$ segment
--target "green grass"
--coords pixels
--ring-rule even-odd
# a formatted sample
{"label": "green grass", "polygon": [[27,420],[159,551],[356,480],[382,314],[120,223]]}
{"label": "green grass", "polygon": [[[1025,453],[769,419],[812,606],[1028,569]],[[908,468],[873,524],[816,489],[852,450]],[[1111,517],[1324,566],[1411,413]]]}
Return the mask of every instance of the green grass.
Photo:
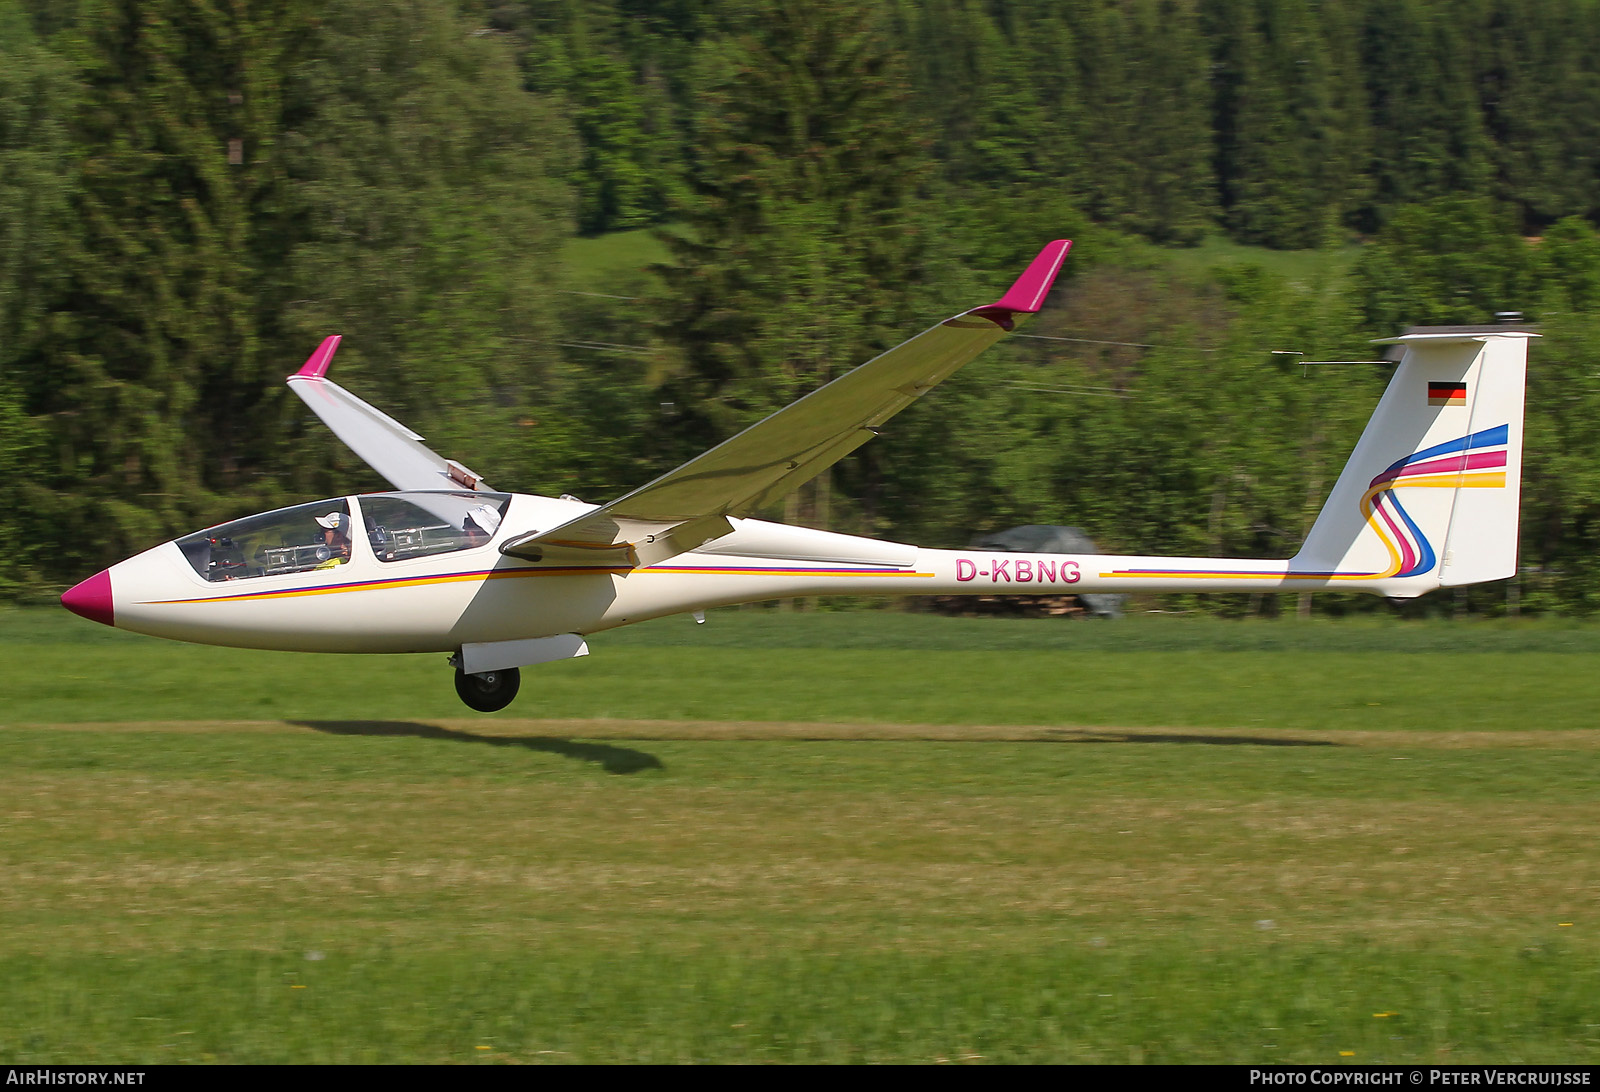
{"label": "green grass", "polygon": [[[824,941],[767,952],[717,944],[710,936],[701,950],[541,948],[518,954],[445,953],[384,946],[309,963],[300,952],[208,952],[180,965],[147,956],[0,962],[0,973],[27,1001],[10,1016],[70,1028],[68,1041],[46,1047],[41,1036],[0,1043],[11,1060],[303,1063],[376,1062],[749,1062],[930,1063],[1323,1062],[1407,1063],[1570,1059],[1593,1019],[1591,984],[1568,977],[1541,986],[1534,975],[1576,954],[1558,943],[1485,955],[1429,945],[1373,972],[1372,962],[1392,953],[1355,944],[1280,945],[1267,939],[1200,961],[1179,942],[1095,950],[1079,940],[1021,952],[930,954],[843,950]],[[107,1008],[61,988],[63,983],[109,977],[144,1000],[137,1011]],[[106,1041],[129,1044],[114,1054],[95,1050]]]}
{"label": "green grass", "polygon": [[[1162,261],[1179,270],[1197,273],[1216,267],[1255,265],[1293,281],[1308,284],[1344,277],[1360,255],[1359,244],[1345,244],[1310,250],[1280,250],[1237,243],[1222,235],[1211,235],[1195,247],[1142,247],[1137,251],[1142,259]],[[668,261],[670,256],[651,227],[590,237],[575,237],[567,243],[562,257],[569,270],[580,279],[596,286],[643,270],[652,265]]]}
{"label": "green grass", "polygon": [[[884,612],[803,614],[732,610],[712,613],[704,627],[679,617],[594,636],[591,657],[528,669],[511,716],[563,718],[595,717],[971,725],[987,724],[1247,728],[1309,730],[1519,726],[1558,729],[1594,727],[1595,693],[1585,665],[1600,646],[1600,629],[1550,623],[1403,624],[1237,623],[1208,619],[1137,617],[1106,624],[1044,620],[958,619]],[[13,685],[0,689],[0,723],[146,720],[447,717],[462,716],[443,656],[341,657],[205,648],[130,636],[53,611],[0,614],[0,641]]]}
{"label": "green grass", "polygon": [[1194,248],[1166,248],[1156,251],[1175,269],[1192,273],[1200,273],[1217,267],[1257,266],[1304,287],[1338,283],[1346,276],[1360,255],[1360,245],[1344,245],[1312,250],[1285,251],[1240,244],[1221,236],[1211,236]]}
{"label": "green grass", "polygon": [[641,275],[652,265],[666,263],[671,255],[656,236],[655,229],[640,229],[591,237],[575,237],[566,244],[562,254],[562,260],[577,287],[592,291],[618,294],[619,284],[625,289],[620,294],[632,295],[638,283],[649,283],[640,280]]}
{"label": "green grass", "polygon": [[310,1062],[1595,1062],[1600,1057],[1599,732],[1586,717],[1600,686],[1586,673],[1600,630],[1548,624],[1235,624],[1206,619],[1140,618],[1108,624],[728,611],[597,636],[589,660],[528,670],[515,716],[478,717],[455,705],[441,657],[333,658],[189,648],[121,635],[53,612],[0,614],[6,712],[0,730],[0,1057],[9,1063]]}

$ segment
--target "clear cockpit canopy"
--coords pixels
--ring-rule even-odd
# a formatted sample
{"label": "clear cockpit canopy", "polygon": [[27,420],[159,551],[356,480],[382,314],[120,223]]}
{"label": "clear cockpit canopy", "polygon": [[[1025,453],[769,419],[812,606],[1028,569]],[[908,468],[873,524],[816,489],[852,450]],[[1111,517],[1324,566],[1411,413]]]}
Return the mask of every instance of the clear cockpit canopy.
{"label": "clear cockpit canopy", "polygon": [[404,492],[362,496],[358,498],[367,539],[379,561],[390,562],[468,549],[487,544],[497,533],[512,495],[484,492]]}
{"label": "clear cockpit canopy", "polygon": [[240,519],[178,539],[176,543],[196,572],[210,581],[225,581],[307,571],[339,565],[349,560],[351,519],[348,501],[342,498],[314,502]]}
{"label": "clear cockpit canopy", "polygon": [[[355,521],[347,498],[313,502],[233,521],[178,539],[176,543],[196,572],[210,581],[238,580],[336,567],[351,560]],[[356,500],[363,535],[378,560],[391,562],[464,550],[488,544],[498,531],[512,496],[504,493],[419,491],[358,496]]]}

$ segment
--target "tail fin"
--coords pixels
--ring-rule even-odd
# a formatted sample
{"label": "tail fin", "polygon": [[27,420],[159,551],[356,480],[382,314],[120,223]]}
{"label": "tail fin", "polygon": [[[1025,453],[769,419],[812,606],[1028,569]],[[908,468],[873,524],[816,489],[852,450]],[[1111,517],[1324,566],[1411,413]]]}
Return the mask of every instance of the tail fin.
{"label": "tail fin", "polygon": [[1386,342],[1405,346],[1400,364],[1299,554],[1291,561],[1290,571],[1321,572],[1394,597],[1411,598],[1439,586],[1454,586],[1511,577],[1516,571],[1527,342],[1538,335],[1499,326],[1419,328]]}

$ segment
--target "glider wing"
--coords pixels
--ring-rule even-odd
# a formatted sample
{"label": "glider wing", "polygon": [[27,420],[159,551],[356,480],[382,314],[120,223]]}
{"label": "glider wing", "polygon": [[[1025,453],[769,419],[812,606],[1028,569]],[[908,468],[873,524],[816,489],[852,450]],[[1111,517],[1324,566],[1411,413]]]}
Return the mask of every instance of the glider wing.
{"label": "glider wing", "polygon": [[319,416],[343,443],[398,490],[491,489],[479,476],[453,460],[445,459],[424,445],[420,436],[325,377],[341,336],[328,336],[300,369],[288,378],[290,388]]}
{"label": "glider wing", "polygon": [[1000,301],[952,317],[831,382],[703,454],[638,489],[559,527],[507,540],[501,552],[530,560],[560,563],[583,562],[633,566],[653,564],[730,532],[729,518],[754,513],[814,477],[875,436],[881,425],[1038,312],[1067,254],[1070,240],[1048,243]]}

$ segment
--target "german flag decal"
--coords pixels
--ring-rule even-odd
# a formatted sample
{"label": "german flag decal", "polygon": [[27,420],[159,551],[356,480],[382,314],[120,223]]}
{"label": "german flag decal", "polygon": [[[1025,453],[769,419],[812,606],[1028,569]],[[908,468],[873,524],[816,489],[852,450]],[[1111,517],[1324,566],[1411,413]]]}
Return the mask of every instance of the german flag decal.
{"label": "german flag decal", "polygon": [[1462,382],[1428,382],[1428,405],[1433,406],[1466,406],[1466,384]]}

